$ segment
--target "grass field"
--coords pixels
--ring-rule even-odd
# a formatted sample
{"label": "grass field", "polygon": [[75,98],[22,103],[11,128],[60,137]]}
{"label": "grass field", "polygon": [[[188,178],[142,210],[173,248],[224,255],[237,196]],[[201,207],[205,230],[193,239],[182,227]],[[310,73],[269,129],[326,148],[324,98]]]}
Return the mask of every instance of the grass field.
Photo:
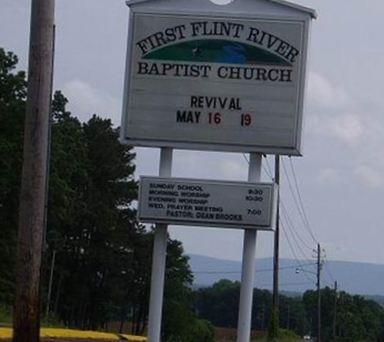
{"label": "grass field", "polygon": [[[41,328],[41,336],[43,340],[48,341],[56,340],[63,341],[98,341],[102,342],[107,341],[117,341],[140,342],[145,342],[148,340],[144,337],[122,334],[122,335],[110,333],[90,331],[85,331],[72,329],[54,328]],[[0,340],[6,341],[12,339],[12,329],[6,327],[0,328]]]}
{"label": "grass field", "polygon": [[[218,342],[235,342],[236,340],[237,329],[223,328],[216,327],[215,330],[215,341]],[[266,342],[267,340],[265,336],[266,332],[256,331],[252,331],[251,342]],[[291,336],[287,336],[285,337],[281,337],[277,340],[280,342],[297,342],[302,341],[302,339],[298,337]]]}
{"label": "grass field", "polygon": [[[108,342],[115,341],[142,342],[147,342],[147,338],[140,336],[135,336],[127,334],[120,334],[103,332],[78,330],[74,329],[58,328],[48,328],[46,327],[41,329],[41,335],[42,341],[47,342],[59,341],[62,342],[84,341]],[[236,341],[236,329],[216,328],[215,341],[218,342],[231,342]],[[12,337],[12,329],[9,327],[0,327],[0,341],[11,341]],[[263,333],[254,331],[252,334],[251,342],[262,342],[267,341]],[[287,337],[285,338],[279,338],[279,342],[294,342],[303,341],[299,338],[291,338]]]}

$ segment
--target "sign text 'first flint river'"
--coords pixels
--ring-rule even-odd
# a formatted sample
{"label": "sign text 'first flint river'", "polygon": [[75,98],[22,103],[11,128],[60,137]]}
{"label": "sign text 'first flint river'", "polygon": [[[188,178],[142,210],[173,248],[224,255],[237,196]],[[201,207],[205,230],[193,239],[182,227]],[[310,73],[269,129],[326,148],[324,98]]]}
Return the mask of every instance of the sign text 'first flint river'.
{"label": "sign text 'first flint river'", "polygon": [[271,183],[255,183],[208,181],[175,178],[141,177],[140,184],[138,217],[141,222],[159,222],[184,225],[212,226],[234,228],[253,228],[270,230],[272,225],[276,187]]}

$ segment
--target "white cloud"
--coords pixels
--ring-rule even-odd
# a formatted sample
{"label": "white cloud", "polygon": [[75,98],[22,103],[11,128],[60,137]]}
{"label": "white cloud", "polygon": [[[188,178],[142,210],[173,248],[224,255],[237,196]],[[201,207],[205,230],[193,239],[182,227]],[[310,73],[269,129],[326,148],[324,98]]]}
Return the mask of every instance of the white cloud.
{"label": "white cloud", "polygon": [[248,164],[241,154],[233,153],[214,152],[196,151],[179,151],[175,150],[174,167],[175,174],[178,173],[181,177],[230,180],[238,180],[243,181],[247,179]]}
{"label": "white cloud", "polygon": [[6,1],[2,3],[2,5],[7,6],[13,7],[12,8],[12,10],[16,10],[20,12],[27,12],[29,8],[29,6],[24,2],[15,1],[11,0],[4,0]]}
{"label": "white cloud", "polygon": [[116,125],[120,125],[120,103],[110,95],[100,90],[93,87],[89,84],[79,79],[74,79],[67,83],[63,87],[63,92],[69,101],[68,107],[70,111],[82,121],[86,121],[94,114],[112,119],[112,122]]}
{"label": "white cloud", "polygon": [[353,114],[347,111],[345,112],[341,110],[339,111],[331,111],[332,115],[328,113],[329,115],[315,114],[310,117],[309,118],[307,126],[308,129],[307,136],[315,134],[322,136],[335,138],[348,145],[357,145],[369,132],[363,120],[359,115]]}
{"label": "white cloud", "polygon": [[224,160],[219,163],[218,167],[219,171],[223,177],[223,178],[228,179],[241,179],[243,174],[244,174],[244,169],[248,169],[248,165],[246,163],[245,158],[243,162],[243,160],[235,160],[227,159],[229,160]]}
{"label": "white cloud", "polygon": [[365,132],[365,128],[361,120],[357,115],[349,114],[344,115],[330,120],[329,125],[330,132],[335,136],[341,140],[349,144],[354,144],[358,142]]}
{"label": "white cloud", "polygon": [[320,171],[318,176],[317,179],[319,182],[324,183],[336,182],[340,180],[340,175],[338,170],[331,168],[327,168]]}
{"label": "white cloud", "polygon": [[375,188],[382,187],[384,184],[384,180],[383,173],[378,171],[375,169],[367,165],[361,165],[354,170],[354,173],[363,184],[370,187]]}
{"label": "white cloud", "polygon": [[311,71],[308,78],[308,100],[311,106],[313,105],[325,108],[338,108],[343,107],[349,104],[351,100],[349,96],[343,87],[334,84],[323,76],[315,72]]}
{"label": "white cloud", "polygon": [[359,106],[342,86],[335,84],[319,73],[313,72],[309,72],[308,97],[308,107],[309,111],[308,126],[310,133],[336,138],[342,142],[350,145],[354,145],[361,141],[367,131],[367,127],[363,124],[366,119],[366,112],[364,118],[359,112]]}

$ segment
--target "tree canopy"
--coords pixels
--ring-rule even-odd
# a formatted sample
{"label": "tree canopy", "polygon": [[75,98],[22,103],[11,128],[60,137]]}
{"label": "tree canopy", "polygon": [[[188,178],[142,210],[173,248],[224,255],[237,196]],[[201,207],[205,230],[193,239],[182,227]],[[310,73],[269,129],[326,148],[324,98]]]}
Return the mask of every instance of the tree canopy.
{"label": "tree canopy", "polygon": [[14,289],[14,275],[16,243],[18,216],[18,199],[20,188],[22,157],[23,130],[26,94],[26,81],[24,72],[15,70],[18,62],[17,56],[10,52],[6,52],[0,48],[0,225],[1,229],[0,240],[0,302],[11,303],[13,298],[12,294]]}
{"label": "tree canopy", "polygon": [[[137,223],[135,206],[138,184],[134,177],[135,168],[132,147],[119,143],[119,128],[114,127],[111,120],[94,115],[86,122],[81,122],[67,109],[68,99],[58,90],[53,96],[52,105],[49,175],[49,189],[43,271],[43,308],[48,306],[47,296],[51,270],[53,275],[49,308],[50,315],[67,326],[91,329],[107,328],[110,323],[119,321],[119,331],[130,329],[133,333],[144,334],[147,324],[153,231]],[[18,218],[18,207],[22,161],[23,131],[27,84],[24,72],[16,70],[18,60],[14,54],[0,49],[0,247],[0,305],[12,306],[14,295],[14,267]],[[198,320],[192,309],[192,273],[180,242],[168,238],[163,338],[168,341],[179,340],[181,335],[185,341],[212,341],[213,328],[206,322]]]}
{"label": "tree canopy", "polygon": [[[326,287],[321,290],[321,305],[322,335],[323,341],[384,341],[384,309],[380,304],[362,297],[341,292],[335,293],[333,289]],[[208,320],[218,327],[234,328],[237,324],[238,299],[240,291],[240,283],[223,279],[210,287],[199,289],[196,293],[196,307],[200,317]],[[279,326],[286,330],[290,330],[301,336],[306,335],[317,336],[317,291],[309,290],[301,296],[290,297],[282,295],[279,296],[280,319]],[[254,296],[252,326],[252,330],[266,331],[271,312],[271,293],[267,290],[254,289]],[[335,309],[335,294],[336,296],[336,312]],[[335,331],[332,329],[335,322]]]}

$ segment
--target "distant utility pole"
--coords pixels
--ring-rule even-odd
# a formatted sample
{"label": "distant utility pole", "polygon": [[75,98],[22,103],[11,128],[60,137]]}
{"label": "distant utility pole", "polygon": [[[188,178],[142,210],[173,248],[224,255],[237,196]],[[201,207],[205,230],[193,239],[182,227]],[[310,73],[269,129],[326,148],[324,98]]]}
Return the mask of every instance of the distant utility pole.
{"label": "distant utility pole", "polygon": [[321,253],[320,244],[318,244],[317,247],[317,292],[318,296],[317,311],[317,342],[321,342],[321,293],[320,289],[321,263]]}
{"label": "distant utility pole", "polygon": [[[274,238],[274,254],[273,277],[273,287],[272,308],[271,325],[272,323],[270,334],[269,334],[271,338],[278,338],[279,322],[279,237],[280,233],[279,211],[280,191],[278,188],[277,203],[276,220],[276,224]],[[275,173],[274,180],[279,187],[280,183],[280,156],[276,154],[275,159]]]}
{"label": "distant utility pole", "polygon": [[40,284],[42,249],[44,230],[44,220],[47,172],[47,159],[52,81],[53,61],[54,13],[55,0],[32,0],[31,7],[31,18],[28,77],[28,89],[26,109],[24,139],[23,164],[20,199],[18,248],[16,276],[16,295],[13,321],[14,333],[13,342],[39,342],[40,324]]}
{"label": "distant utility pole", "polygon": [[334,304],[333,321],[333,337],[335,340],[336,336],[336,329],[337,305],[337,291],[338,285],[336,280],[334,283]]}

